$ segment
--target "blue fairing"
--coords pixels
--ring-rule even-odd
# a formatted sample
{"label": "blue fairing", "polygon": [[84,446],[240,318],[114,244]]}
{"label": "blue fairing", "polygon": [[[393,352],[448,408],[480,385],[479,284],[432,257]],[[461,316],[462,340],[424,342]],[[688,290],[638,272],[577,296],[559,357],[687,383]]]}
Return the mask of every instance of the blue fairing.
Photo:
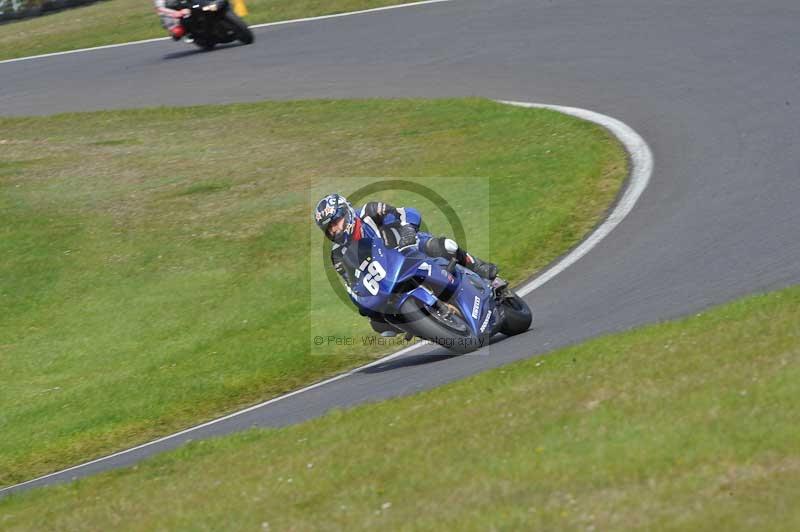
{"label": "blue fairing", "polygon": [[436,303],[437,299],[430,291],[422,287],[418,287],[407,293],[403,295],[399,301],[397,306],[399,307],[409,298],[413,298],[418,300],[427,305],[431,306]]}
{"label": "blue fairing", "polygon": [[468,325],[477,336],[491,333],[495,323],[494,296],[490,283],[467,269],[457,266],[451,275],[447,271],[448,259],[428,257],[415,248],[407,248],[402,251],[386,248],[380,239],[363,238],[348,248],[349,262],[356,267],[356,282],[352,294],[357,304],[372,313],[395,315],[407,298],[413,297],[430,306],[439,298],[457,306]]}

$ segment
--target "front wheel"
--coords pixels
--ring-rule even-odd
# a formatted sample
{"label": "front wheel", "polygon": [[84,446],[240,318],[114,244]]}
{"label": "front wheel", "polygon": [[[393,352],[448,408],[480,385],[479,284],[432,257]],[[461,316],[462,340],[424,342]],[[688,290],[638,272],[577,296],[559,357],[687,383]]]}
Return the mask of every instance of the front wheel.
{"label": "front wheel", "polygon": [[237,15],[232,11],[228,11],[225,15],[226,20],[228,21],[234,30],[237,39],[246,45],[252,44],[254,41],[254,36],[252,32],[245,22]]}
{"label": "front wheel", "polygon": [[526,331],[530,328],[533,318],[531,310],[525,301],[517,295],[509,291],[509,295],[502,298],[501,303],[504,313],[504,319],[499,331],[508,336],[519,334]]}
{"label": "front wheel", "polygon": [[487,337],[479,337],[473,334],[467,324],[461,317],[450,311],[443,304],[436,307],[430,307],[413,298],[408,298],[401,307],[396,325],[403,330],[416,336],[437,344],[450,350],[462,354],[472,352],[484,346],[487,342]]}

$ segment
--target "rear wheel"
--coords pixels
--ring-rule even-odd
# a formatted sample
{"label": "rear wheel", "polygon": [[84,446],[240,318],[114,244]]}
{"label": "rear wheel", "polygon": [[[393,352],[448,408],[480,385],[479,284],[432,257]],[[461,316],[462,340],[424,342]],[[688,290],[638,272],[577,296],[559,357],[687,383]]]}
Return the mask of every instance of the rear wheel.
{"label": "rear wheel", "polygon": [[478,349],[487,343],[485,337],[481,338],[475,336],[462,318],[442,304],[432,307],[428,306],[413,298],[409,298],[401,305],[398,326],[407,332],[458,353],[467,353]]}
{"label": "rear wheel", "polygon": [[499,331],[504,334],[510,336],[522,333],[526,331],[530,328],[533,318],[531,310],[524,300],[509,290],[507,295],[500,301],[504,311],[504,319]]}
{"label": "rear wheel", "polygon": [[254,35],[245,22],[237,15],[232,11],[228,11],[225,15],[226,20],[233,27],[236,37],[236,39],[247,45],[254,42]]}

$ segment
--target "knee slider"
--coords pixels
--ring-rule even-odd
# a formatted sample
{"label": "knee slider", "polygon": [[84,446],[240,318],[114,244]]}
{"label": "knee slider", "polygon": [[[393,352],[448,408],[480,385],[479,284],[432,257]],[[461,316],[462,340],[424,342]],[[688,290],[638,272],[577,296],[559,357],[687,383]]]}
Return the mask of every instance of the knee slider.
{"label": "knee slider", "polygon": [[442,241],[443,239],[439,237],[431,237],[425,244],[425,248],[424,250],[426,254],[432,257],[440,257],[444,255],[444,245]]}
{"label": "knee slider", "polygon": [[430,238],[425,245],[425,253],[432,257],[446,257],[455,255],[459,249],[457,243],[451,239],[443,237],[437,237],[435,238]]}

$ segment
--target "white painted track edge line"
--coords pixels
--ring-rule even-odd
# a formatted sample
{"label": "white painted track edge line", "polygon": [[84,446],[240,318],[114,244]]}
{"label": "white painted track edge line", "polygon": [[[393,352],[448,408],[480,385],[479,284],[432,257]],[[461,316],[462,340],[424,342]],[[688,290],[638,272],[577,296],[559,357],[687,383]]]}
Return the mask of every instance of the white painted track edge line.
{"label": "white painted track edge line", "polygon": [[[614,118],[585,109],[545,104],[497,100],[501,103],[518,107],[551,109],[595,123],[607,129],[620,140],[629,155],[631,165],[628,183],[626,190],[614,209],[600,226],[576,248],[557,263],[528,283],[514,290],[522,297],[543,285],[583,257],[612,231],[629,214],[649,183],[653,166],[652,153],[644,139],[629,126]],[[0,495],[7,491],[25,486],[51,477],[62,474],[139,450],[224,421],[342,379],[374,366],[385,363],[413,351],[426,344],[418,343],[382,358],[322,381],[246,408],[143,444],[20,483],[0,489]]]}
{"label": "white painted track edge line", "polygon": [[386,11],[418,6],[450,2],[454,0],[423,0],[421,1],[380,7],[348,12],[330,14],[304,18],[270,22],[258,24],[250,26],[252,28],[259,28],[283,25],[305,22],[329,19]]}
{"label": "white painted track edge line", "polygon": [[0,495],[9,490],[15,489],[58,475],[62,474],[142,449],[227,420],[291,397],[342,379],[363,370],[389,361],[416,349],[421,346],[427,344],[418,343],[367,364],[305,387],[231,413],[226,415],[154,440],[83,463],[10,486],[0,488]]}
{"label": "white painted track edge line", "polygon": [[154,42],[169,40],[171,37],[159,37],[150,39],[105,45],[93,47],[49,53],[10,59],[0,61],[0,65],[4,64],[51,57],[74,54],[85,52],[129,46]]}
{"label": "white painted track edge line", "polygon": [[[355,11],[295,19],[270,22],[248,26],[253,29],[323,20],[392,10],[425,5],[449,2],[454,0],[423,0],[417,2],[407,3]],[[170,37],[160,37],[154,38],[85,48],[48,53],[4,60],[0,60],[0,65],[4,64],[71,54],[136,45],[160,41],[170,40]]]}
{"label": "white painted track edge line", "polygon": [[651,177],[653,166],[652,152],[644,139],[628,125],[614,118],[586,109],[554,105],[508,101],[498,102],[521,107],[551,109],[595,123],[610,131],[623,145],[630,158],[629,177],[627,187],[613,210],[605,219],[584,241],[551,267],[526,284],[515,289],[518,295],[524,296],[542,286],[582,258],[620,224],[629,214],[648,185]]}

